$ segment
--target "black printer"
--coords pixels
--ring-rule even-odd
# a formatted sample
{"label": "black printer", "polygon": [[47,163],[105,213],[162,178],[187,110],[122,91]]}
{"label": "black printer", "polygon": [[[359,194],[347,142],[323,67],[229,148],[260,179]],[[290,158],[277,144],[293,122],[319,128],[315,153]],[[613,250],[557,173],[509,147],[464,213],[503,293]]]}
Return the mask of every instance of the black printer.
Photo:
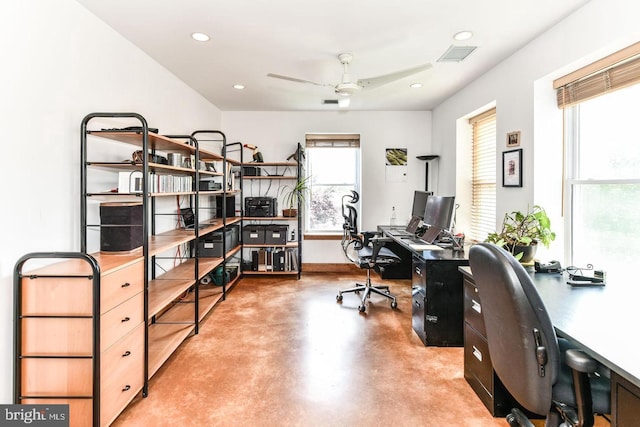
{"label": "black printer", "polygon": [[244,215],[250,217],[273,217],[277,216],[278,209],[277,208],[277,198],[271,197],[246,197],[245,200],[245,211]]}

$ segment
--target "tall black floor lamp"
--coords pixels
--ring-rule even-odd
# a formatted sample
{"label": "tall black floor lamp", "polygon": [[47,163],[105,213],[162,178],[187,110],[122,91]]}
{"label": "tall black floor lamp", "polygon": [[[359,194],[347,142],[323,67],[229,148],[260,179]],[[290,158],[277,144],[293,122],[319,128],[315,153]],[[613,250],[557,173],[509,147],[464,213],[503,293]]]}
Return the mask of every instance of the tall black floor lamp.
{"label": "tall black floor lamp", "polygon": [[417,159],[426,161],[425,162],[425,191],[430,191],[429,188],[429,164],[431,160],[438,159],[440,155],[419,155],[421,156],[417,156]]}

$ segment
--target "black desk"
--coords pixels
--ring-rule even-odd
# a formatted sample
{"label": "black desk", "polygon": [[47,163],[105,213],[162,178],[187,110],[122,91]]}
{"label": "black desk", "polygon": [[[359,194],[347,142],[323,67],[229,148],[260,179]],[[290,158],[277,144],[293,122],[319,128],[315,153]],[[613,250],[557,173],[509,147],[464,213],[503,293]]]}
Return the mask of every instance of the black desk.
{"label": "black desk", "polygon": [[389,234],[390,226],[379,226],[377,230],[393,240],[385,245],[401,257],[400,270],[395,273],[405,278],[412,278],[412,327],[425,345],[444,346],[462,346],[464,342],[463,289],[463,281],[459,266],[468,266],[468,259],[465,252],[450,249],[438,250],[416,250],[410,247],[411,241]]}
{"label": "black desk", "polygon": [[[612,425],[624,426],[637,424],[640,417],[640,347],[637,337],[637,329],[640,318],[640,289],[635,282],[619,273],[607,272],[607,284],[603,287],[585,287],[575,288],[566,284],[567,274],[543,274],[531,272],[531,275],[544,302],[558,335],[568,339],[612,371]],[[473,279],[469,268],[462,267],[466,279]]]}

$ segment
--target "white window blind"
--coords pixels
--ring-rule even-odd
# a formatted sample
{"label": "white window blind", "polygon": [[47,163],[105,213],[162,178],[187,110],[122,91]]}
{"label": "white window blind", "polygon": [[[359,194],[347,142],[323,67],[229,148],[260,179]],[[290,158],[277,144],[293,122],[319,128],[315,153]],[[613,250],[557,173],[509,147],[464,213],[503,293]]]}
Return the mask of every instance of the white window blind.
{"label": "white window blind", "polygon": [[495,231],[496,223],[496,112],[494,108],[472,118],[469,121],[472,126],[472,194],[470,239],[474,240],[483,241],[489,233]]}

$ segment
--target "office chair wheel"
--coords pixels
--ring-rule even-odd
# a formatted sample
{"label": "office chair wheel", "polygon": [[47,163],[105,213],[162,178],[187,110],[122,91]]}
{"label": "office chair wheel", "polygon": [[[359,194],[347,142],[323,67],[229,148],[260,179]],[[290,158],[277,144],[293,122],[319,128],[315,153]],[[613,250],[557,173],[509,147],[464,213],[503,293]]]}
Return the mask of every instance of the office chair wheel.
{"label": "office chair wheel", "polygon": [[358,309],[360,313],[364,313],[366,310],[366,308],[364,304],[359,306],[358,305]]}
{"label": "office chair wheel", "polygon": [[342,302],[343,298],[343,296],[341,295],[337,295],[336,297],[336,301],[338,302]]}
{"label": "office chair wheel", "polygon": [[396,309],[397,307],[397,303],[396,301],[392,301],[391,303],[391,307],[392,309]]}

